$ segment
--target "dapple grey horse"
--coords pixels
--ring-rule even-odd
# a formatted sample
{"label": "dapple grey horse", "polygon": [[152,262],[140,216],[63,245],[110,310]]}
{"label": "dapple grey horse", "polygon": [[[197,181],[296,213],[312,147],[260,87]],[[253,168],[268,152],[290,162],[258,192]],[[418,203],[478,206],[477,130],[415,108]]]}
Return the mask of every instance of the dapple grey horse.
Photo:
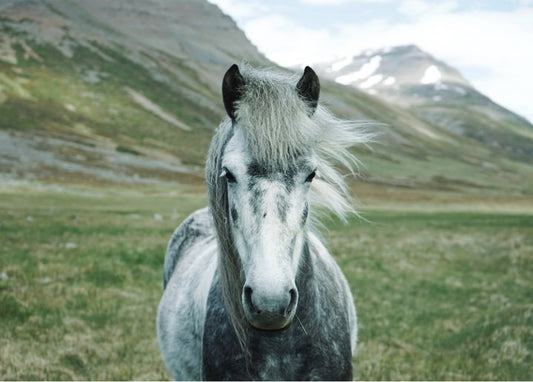
{"label": "dapple grey horse", "polygon": [[343,166],[352,172],[358,162],[348,149],[356,143],[363,143],[369,138],[360,123],[337,119],[318,103],[320,88],[318,77],[308,66],[300,78],[265,69],[233,65],[224,76],[222,87],[223,100],[228,116],[217,129],[207,157],[206,175],[210,205],[192,214],[175,231],[168,245],[164,265],[164,292],[158,309],[157,332],[164,363],[174,379],[195,380],[199,379],[234,380],[260,379],[275,380],[348,380],[352,378],[352,361],[357,339],[356,311],[349,286],[342,272],[317,235],[320,212],[342,215],[353,212],[347,187],[338,168]]}

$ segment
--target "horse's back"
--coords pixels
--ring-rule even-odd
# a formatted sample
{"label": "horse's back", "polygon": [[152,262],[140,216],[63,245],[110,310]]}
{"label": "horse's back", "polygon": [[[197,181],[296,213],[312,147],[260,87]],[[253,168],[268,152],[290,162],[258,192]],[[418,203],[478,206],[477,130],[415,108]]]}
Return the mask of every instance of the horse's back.
{"label": "horse's back", "polygon": [[174,379],[201,379],[202,340],[208,294],[216,267],[216,243],[212,220],[207,208],[194,212],[176,229],[169,242],[165,256],[164,271],[164,292],[159,305],[157,323],[158,338],[162,352],[164,362]]}
{"label": "horse's back", "polygon": [[163,285],[165,289],[174,271],[175,266],[184,253],[187,253],[189,248],[202,243],[204,240],[208,240],[215,237],[215,233],[211,216],[207,208],[203,208],[194,212],[177,227],[170,239],[166,251],[164,264]]}

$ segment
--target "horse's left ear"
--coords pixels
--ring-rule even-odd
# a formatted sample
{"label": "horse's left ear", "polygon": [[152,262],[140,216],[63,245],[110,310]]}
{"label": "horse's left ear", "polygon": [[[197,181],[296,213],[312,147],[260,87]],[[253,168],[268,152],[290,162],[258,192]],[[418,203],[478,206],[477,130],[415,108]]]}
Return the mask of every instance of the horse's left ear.
{"label": "horse's left ear", "polygon": [[310,112],[311,116],[317,108],[320,91],[320,86],[319,79],[315,72],[307,65],[301,78],[296,85],[296,89],[298,93],[303,100],[308,104],[311,109]]}
{"label": "horse's left ear", "polygon": [[237,65],[233,64],[227,71],[224,76],[222,83],[222,92],[224,105],[227,113],[230,118],[235,119],[235,103],[240,99],[243,85],[244,85],[244,79],[241,74]]}

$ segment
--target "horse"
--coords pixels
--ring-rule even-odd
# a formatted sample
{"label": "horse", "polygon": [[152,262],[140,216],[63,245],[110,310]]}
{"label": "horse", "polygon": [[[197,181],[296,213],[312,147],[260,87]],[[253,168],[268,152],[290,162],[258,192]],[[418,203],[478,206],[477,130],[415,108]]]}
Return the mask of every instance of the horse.
{"label": "horse", "polygon": [[320,81],[311,67],[306,67],[301,77],[269,69],[233,64],[222,79],[222,97],[227,116],[217,128],[209,149],[206,162],[206,180],[209,202],[207,207],[193,213],[175,230],[168,244],[164,261],[163,282],[164,290],[157,312],[157,336],[165,366],[175,380],[352,380],[352,360],[357,340],[357,318],[351,290],[345,277],[319,237],[320,218],[324,213],[344,216],[355,211],[340,167],[353,173],[359,162],[348,148],[369,139],[360,122],[337,119],[319,103]]}

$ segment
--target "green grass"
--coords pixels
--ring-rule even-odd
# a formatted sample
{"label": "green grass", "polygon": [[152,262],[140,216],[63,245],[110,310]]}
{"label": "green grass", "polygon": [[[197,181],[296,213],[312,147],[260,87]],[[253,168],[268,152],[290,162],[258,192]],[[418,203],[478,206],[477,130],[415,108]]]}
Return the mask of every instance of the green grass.
{"label": "green grass", "polygon": [[[189,212],[205,204],[204,193],[193,188],[146,187],[142,188],[39,187],[0,186],[0,379],[169,379],[158,350],[155,329],[155,317],[162,287],[162,265],[165,248],[172,231]],[[346,226],[332,222],[325,236],[328,246],[345,272],[355,296],[359,319],[359,345],[354,367],[355,379],[531,379],[533,359],[533,215],[525,213],[469,211],[468,205],[448,211],[416,208],[403,204],[401,210],[367,208],[363,214],[368,221],[354,219]]]}
{"label": "green grass", "polygon": [[359,312],[360,338],[359,351],[354,363],[355,379],[446,379],[532,379],[533,324],[533,215],[500,213],[450,212],[381,212],[368,212],[365,216],[370,222],[354,222],[344,229],[338,228],[331,232],[332,248],[352,287]]}
{"label": "green grass", "polygon": [[1,243],[0,270],[8,278],[0,283],[0,379],[168,379],[160,357],[155,334],[155,314],[162,287],[162,264],[166,243],[176,225],[193,209],[202,205],[204,201],[183,188],[178,196],[173,189],[130,191],[123,189],[93,190],[69,189],[35,191],[27,189],[12,191],[4,189],[0,193],[0,229]]}

